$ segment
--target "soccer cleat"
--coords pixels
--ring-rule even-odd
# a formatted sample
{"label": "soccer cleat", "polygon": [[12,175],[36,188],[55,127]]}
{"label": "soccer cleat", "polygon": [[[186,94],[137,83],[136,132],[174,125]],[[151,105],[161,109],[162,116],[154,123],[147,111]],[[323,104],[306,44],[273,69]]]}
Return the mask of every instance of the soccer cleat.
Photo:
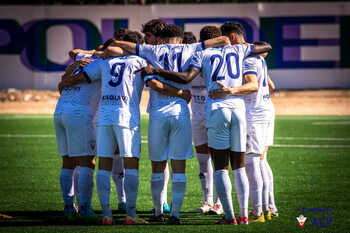
{"label": "soccer cleat", "polygon": [[145,220],[136,216],[133,218],[132,218],[128,216],[126,216],[124,220],[124,224],[127,225],[134,225],[143,224],[147,224],[149,223]]}
{"label": "soccer cleat", "polygon": [[222,219],[214,223],[217,224],[230,224],[237,225],[237,220],[238,219],[234,218],[231,220],[227,220],[225,217],[225,215]]}
{"label": "soccer cleat", "polygon": [[170,208],[168,204],[166,203],[164,203],[163,206],[163,212],[166,213],[170,213]]}
{"label": "soccer cleat", "polygon": [[251,223],[264,223],[265,221],[265,219],[264,214],[259,215],[261,216],[256,216],[253,214],[251,214],[248,219],[248,222]]}
{"label": "soccer cleat", "polygon": [[272,220],[271,215],[272,217],[271,212],[269,209],[267,212],[264,212],[264,216],[265,220],[270,221]]}
{"label": "soccer cleat", "polygon": [[248,218],[246,217],[242,217],[244,218],[239,217],[238,220],[238,224],[243,225],[248,225]]}
{"label": "soccer cleat", "polygon": [[165,219],[163,214],[161,214],[157,216],[154,215],[149,218],[149,222],[165,222]]}
{"label": "soccer cleat", "polygon": [[180,219],[179,219],[174,216],[170,216],[167,222],[166,223],[166,224],[171,225],[180,225]]}
{"label": "soccer cleat", "polygon": [[[163,203],[163,213],[170,213],[170,208],[168,204],[167,203]],[[155,208],[154,208],[149,212],[151,213],[155,213]]]}
{"label": "soccer cleat", "polygon": [[102,221],[102,225],[112,225],[113,223],[113,222],[112,218],[108,216],[104,216]]}
{"label": "soccer cleat", "polygon": [[80,207],[79,214],[79,221],[80,221],[86,224],[95,224],[99,222],[100,220],[100,219],[94,212],[91,207],[92,206],[83,205]]}
{"label": "soccer cleat", "polygon": [[76,216],[77,216],[78,212],[78,211],[75,205],[74,204],[72,205],[65,205],[64,208],[64,215],[66,220],[69,221],[74,221]]}
{"label": "soccer cleat", "polygon": [[206,202],[204,202],[204,204],[203,202],[199,208],[192,211],[190,212],[197,213],[208,213],[213,207],[213,206]]}
{"label": "soccer cleat", "polygon": [[272,209],[270,210],[271,214],[271,217],[278,217],[279,215],[277,209]]}
{"label": "soccer cleat", "polygon": [[216,215],[220,215],[224,213],[223,209],[221,204],[214,204],[216,205],[212,206],[208,212],[209,214]]}
{"label": "soccer cleat", "polygon": [[125,202],[122,202],[118,203],[118,212],[120,212],[125,213],[126,211],[126,203]]}

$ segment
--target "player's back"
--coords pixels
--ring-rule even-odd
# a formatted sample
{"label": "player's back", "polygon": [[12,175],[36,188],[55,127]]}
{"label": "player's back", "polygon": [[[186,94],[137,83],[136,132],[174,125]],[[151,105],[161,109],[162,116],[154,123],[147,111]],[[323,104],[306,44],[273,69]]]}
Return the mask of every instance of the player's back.
{"label": "player's back", "polygon": [[252,56],[245,59],[243,66],[244,74],[250,74],[248,73],[256,74],[257,78],[258,86],[258,91],[245,95],[244,98],[246,106],[247,118],[248,121],[252,121],[256,122],[261,121],[268,121],[270,117],[270,109],[273,108],[269,93],[268,78],[267,67],[265,59],[261,56]]}
{"label": "player's back", "polygon": [[103,123],[104,115],[106,120],[110,120],[128,126],[134,126],[139,124],[140,118],[139,104],[140,102],[144,83],[140,73],[135,73],[135,71],[147,65],[147,61],[140,57],[132,55],[130,56],[120,57],[103,60],[100,65],[101,73],[102,85],[100,106],[101,118],[98,123]]}
{"label": "player's back", "polygon": [[[61,95],[58,102],[56,106],[55,114],[65,113],[66,114],[74,114],[79,113],[88,114],[93,116],[96,113],[100,96],[101,82],[96,82],[91,84],[83,83],[77,84],[73,86],[69,87],[65,87],[62,91]],[[90,57],[91,60],[95,60],[99,58],[91,57],[89,55],[81,54],[77,54],[76,61],[84,57]],[[77,74],[83,71],[81,67],[77,67],[72,74]]]}
{"label": "player's back", "polygon": [[[202,49],[203,43],[196,43],[194,44],[167,44],[154,46],[150,45],[145,45],[139,46],[138,53],[141,56],[147,59],[155,67],[173,71],[178,72],[185,71],[190,66],[191,58],[195,52]],[[151,90],[150,101],[150,111],[159,111],[163,113],[169,113],[175,115],[179,114],[183,109],[187,107],[187,103],[184,99],[177,97],[172,97],[161,94],[155,91]],[[162,82],[178,88],[184,90],[190,89],[188,84],[182,84],[166,80],[161,77],[157,76],[157,79]]]}
{"label": "player's back", "polygon": [[[242,45],[236,45],[232,46],[228,46],[217,48],[209,48],[201,52],[197,52],[193,59],[192,63],[196,68],[196,63],[201,62],[200,68],[201,67],[203,77],[206,83],[208,94],[211,90],[215,90],[221,88],[216,82],[219,82],[230,88],[240,86],[242,85],[242,69],[243,59],[250,54],[252,50],[252,46]],[[207,104],[209,109],[213,110],[222,107],[234,108],[238,107],[242,107],[244,104],[243,98],[240,96],[229,96],[229,97],[221,99],[214,100],[210,98],[207,98]]]}

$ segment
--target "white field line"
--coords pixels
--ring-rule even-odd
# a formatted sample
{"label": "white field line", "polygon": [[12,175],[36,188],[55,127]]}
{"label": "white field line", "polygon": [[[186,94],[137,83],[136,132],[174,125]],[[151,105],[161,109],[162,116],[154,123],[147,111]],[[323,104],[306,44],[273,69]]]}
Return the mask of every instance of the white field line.
{"label": "white field line", "polygon": [[350,141],[350,138],[346,138],[328,137],[275,137],[275,139],[280,140],[305,140],[322,141]]}
{"label": "white field line", "polygon": [[[350,148],[350,145],[303,145],[295,144],[297,145],[289,144],[275,144],[271,147],[276,147],[295,148]],[[53,138],[56,136],[53,134],[0,134],[0,139],[1,137],[4,138]],[[147,136],[142,136],[142,138],[141,142],[144,143],[148,143]],[[340,138],[346,140],[350,140],[349,138]],[[291,137],[279,137],[282,138],[293,138]],[[325,138],[321,138],[322,141]],[[286,139],[289,140],[294,140],[292,139]]]}
{"label": "white field line", "polygon": [[312,122],[312,125],[349,125],[350,123],[350,121],[333,121],[329,122]]}
{"label": "white field line", "polygon": [[53,134],[0,134],[0,137],[7,138],[36,138],[34,137],[39,138],[52,138],[57,136]]}
{"label": "white field line", "polygon": [[31,115],[13,115],[11,116],[0,116],[0,120],[7,120],[24,119],[48,119],[53,118],[53,115],[33,115],[35,116]]}
{"label": "white field line", "polygon": [[350,145],[301,145],[285,144],[274,144],[272,147],[290,148],[350,148]]}

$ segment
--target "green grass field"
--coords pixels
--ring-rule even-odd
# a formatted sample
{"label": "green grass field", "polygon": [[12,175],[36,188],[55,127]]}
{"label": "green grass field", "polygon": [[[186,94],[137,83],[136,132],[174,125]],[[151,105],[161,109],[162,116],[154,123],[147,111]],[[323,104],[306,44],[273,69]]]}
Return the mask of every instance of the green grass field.
{"label": "green grass field", "polygon": [[[196,158],[187,161],[187,189],[181,215],[182,225],[178,226],[157,225],[129,226],[119,225],[125,216],[117,213],[113,214],[116,224],[112,226],[100,226],[66,225],[63,220],[62,212],[63,204],[59,186],[59,173],[62,159],[58,156],[54,132],[52,116],[40,115],[0,115],[0,213],[14,217],[10,220],[0,215],[0,232],[7,232],[350,232],[350,200],[349,196],[350,178],[350,116],[277,116],[275,134],[275,146],[271,148],[268,154],[268,159],[274,173],[275,196],[280,216],[267,223],[244,226],[216,225],[212,224],[221,216],[216,216],[188,213],[200,205],[202,197],[198,175],[198,167]],[[145,115],[142,119],[142,158],[140,162],[140,184],[137,204],[138,214],[142,217],[149,218],[148,212],[152,207],[149,182],[151,174],[147,148],[147,119]],[[308,219],[304,228],[300,229],[295,218],[302,213],[302,208],[315,209],[330,209],[329,213],[315,212],[303,212]],[[112,183],[111,203],[112,209],[116,209],[118,204],[114,184]],[[95,187],[93,199],[93,207],[99,214],[100,208]],[[238,206],[235,193],[233,195],[235,212],[238,213]],[[322,226],[316,225],[315,218],[321,221]],[[168,202],[170,202],[170,193],[171,189],[169,184]],[[333,221],[326,226],[326,218]]]}

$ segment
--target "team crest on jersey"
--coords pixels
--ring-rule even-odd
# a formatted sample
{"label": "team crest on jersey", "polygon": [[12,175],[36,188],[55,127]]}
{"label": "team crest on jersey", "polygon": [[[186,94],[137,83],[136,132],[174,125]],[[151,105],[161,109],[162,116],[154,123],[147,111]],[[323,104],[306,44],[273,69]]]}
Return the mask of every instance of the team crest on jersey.
{"label": "team crest on jersey", "polygon": [[96,142],[97,141],[94,140],[90,141],[90,146],[93,151],[95,150],[96,146]]}
{"label": "team crest on jersey", "polygon": [[307,218],[308,217],[306,217],[301,214],[301,215],[298,216],[300,217],[296,217],[296,218],[298,222],[299,227],[302,228],[303,228],[306,222]]}

